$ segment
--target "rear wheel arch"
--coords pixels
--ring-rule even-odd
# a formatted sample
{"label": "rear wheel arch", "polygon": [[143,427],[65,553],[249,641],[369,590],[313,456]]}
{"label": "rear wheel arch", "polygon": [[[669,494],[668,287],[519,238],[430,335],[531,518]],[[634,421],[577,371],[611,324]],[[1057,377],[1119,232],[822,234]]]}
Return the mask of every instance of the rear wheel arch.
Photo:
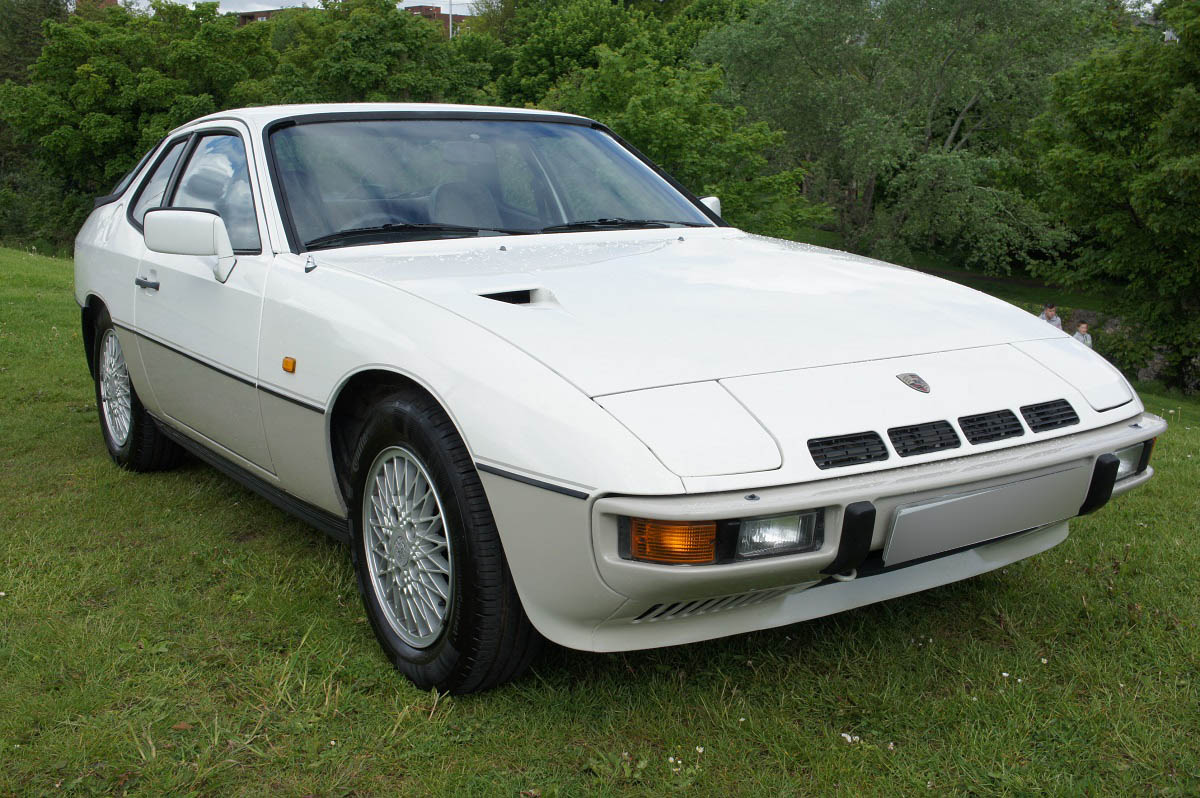
{"label": "rear wheel arch", "polygon": [[91,376],[95,377],[95,337],[97,320],[101,312],[107,310],[105,303],[96,294],[88,294],[81,309],[81,330],[87,365]]}

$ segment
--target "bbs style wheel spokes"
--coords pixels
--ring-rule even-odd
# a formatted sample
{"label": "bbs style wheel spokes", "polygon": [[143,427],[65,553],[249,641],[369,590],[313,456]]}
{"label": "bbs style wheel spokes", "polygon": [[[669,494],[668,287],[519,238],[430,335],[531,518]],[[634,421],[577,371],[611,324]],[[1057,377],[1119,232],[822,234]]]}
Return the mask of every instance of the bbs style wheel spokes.
{"label": "bbs style wheel spokes", "polygon": [[106,427],[115,445],[119,447],[124,446],[129,437],[132,423],[131,383],[124,356],[115,330],[111,328],[105,331],[101,347],[99,370],[99,382],[101,406]]}
{"label": "bbs style wheel spokes", "polygon": [[394,446],[386,449],[377,456],[367,476],[362,511],[365,553],[371,584],[391,628],[406,643],[415,648],[425,648],[433,644],[442,634],[451,611],[454,567],[441,499],[426,466],[415,453],[404,447]]}

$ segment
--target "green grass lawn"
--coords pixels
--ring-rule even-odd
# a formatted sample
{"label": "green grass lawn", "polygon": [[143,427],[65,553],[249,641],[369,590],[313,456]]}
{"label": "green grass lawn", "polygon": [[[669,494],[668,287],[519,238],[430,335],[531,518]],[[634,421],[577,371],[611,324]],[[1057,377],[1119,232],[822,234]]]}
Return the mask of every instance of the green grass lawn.
{"label": "green grass lawn", "polygon": [[1154,457],[1159,474],[1147,487],[1074,524],[1068,542],[1034,559],[953,586],[795,626],[696,645],[621,655],[593,655],[549,647],[525,680],[487,694],[452,699],[416,691],[387,665],[366,624],[345,551],[206,467],[193,463],[169,474],[136,475],[117,470],[104,451],[82,351],[69,261],[0,251],[0,795],[542,795],[657,795],[678,789],[697,795],[1046,795],[1200,795],[1200,403],[1162,394],[1145,394],[1146,405],[1172,422]]}

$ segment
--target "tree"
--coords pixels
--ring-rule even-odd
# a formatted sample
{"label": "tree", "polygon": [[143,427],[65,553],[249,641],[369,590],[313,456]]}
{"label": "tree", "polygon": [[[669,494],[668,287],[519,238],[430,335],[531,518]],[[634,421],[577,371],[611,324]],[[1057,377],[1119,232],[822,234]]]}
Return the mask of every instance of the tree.
{"label": "tree", "polygon": [[0,28],[0,85],[9,80],[21,83],[27,82],[27,67],[36,60],[44,42],[43,25],[47,20],[60,21],[66,18],[68,11],[67,0],[0,0],[0,20],[4,21]]}
{"label": "tree", "polygon": [[[5,172],[0,187],[0,235],[63,239],[80,226],[91,197],[106,193],[138,158],[173,128],[196,117],[225,108],[283,102],[390,101],[480,101],[494,70],[495,43],[475,36],[460,44],[446,42],[437,25],[398,8],[389,0],[329,0],[321,8],[288,10],[269,22],[238,27],[233,16],[219,14],[215,1],[191,7],[155,0],[146,13],[127,7],[91,11],[45,25],[46,41],[23,86],[11,80],[0,87],[0,139],[10,131],[17,143],[0,153]],[[19,147],[37,158],[14,159]]]}
{"label": "tree", "polygon": [[[0,120],[0,232],[19,235],[25,239],[48,243],[61,221],[53,203],[63,195],[54,178],[40,170],[33,148],[29,142],[19,142],[10,126]],[[44,42],[43,26],[48,21],[60,21],[66,18],[68,11],[67,0],[0,0],[0,86],[9,81],[19,84],[28,83],[28,68],[37,59]]]}
{"label": "tree", "polygon": [[1074,259],[1041,267],[1045,275],[1072,285],[1110,279],[1122,283],[1126,336],[1120,356],[1129,364],[1145,363],[1155,352],[1165,360],[1167,380],[1192,389],[1200,387],[1200,92],[1200,6],[1194,2],[1169,2],[1160,9],[1163,22],[1179,41],[1168,42],[1161,31],[1150,27],[1110,49],[1101,50],[1055,78],[1050,110],[1039,120],[1035,136],[1043,148],[1038,162],[1043,180],[1042,201],[1081,237]]}
{"label": "tree", "polygon": [[500,102],[515,105],[535,104],[561,79],[574,71],[597,66],[596,48],[602,45],[614,50],[622,47],[637,34],[644,22],[644,16],[610,0],[558,0],[554,2],[518,6],[509,28],[514,40],[512,68],[496,82]]}
{"label": "tree", "polygon": [[390,0],[345,0],[328,3],[320,9],[296,9],[283,16],[272,32],[272,41],[279,55],[279,69],[267,84],[265,94],[274,101],[295,102],[395,102],[458,99],[462,90],[470,98],[476,81],[466,77],[437,25],[400,9]]}
{"label": "tree", "polygon": [[[917,243],[958,249],[966,259],[1003,271],[1016,254],[1054,247],[1060,237],[1020,194],[1003,186],[1004,149],[1039,111],[1049,78],[1089,44],[1099,9],[1091,0],[770,0],[752,9],[744,21],[716,30],[700,43],[700,56],[725,67],[733,100],[786,133],[787,150],[794,162],[809,164],[808,193],[837,207],[839,227],[851,247],[891,252]],[[991,232],[979,235],[960,220],[963,200],[1005,210],[1001,214],[976,217],[990,222]],[[927,177],[948,177],[945,191]],[[983,241],[992,244],[984,257],[976,249]]]}
{"label": "tree", "polygon": [[696,193],[721,195],[725,214],[733,223],[758,233],[793,238],[801,227],[827,218],[827,209],[808,202],[800,193],[803,170],[775,170],[770,167],[767,155],[781,144],[782,135],[763,122],[747,123],[744,109],[724,106],[715,99],[723,84],[719,68],[662,64],[651,55],[655,47],[646,35],[633,39],[618,53],[602,45],[594,51],[596,66],[573,72],[545,97],[544,106],[589,116],[607,124]]}
{"label": "tree", "polygon": [[176,125],[226,106],[231,89],[243,80],[268,74],[274,67],[274,53],[262,44],[266,31],[253,26],[238,28],[232,18],[218,16],[216,3],[201,3],[191,9],[167,3],[154,4],[152,15],[115,8],[102,17],[47,24],[47,43],[31,71],[30,86],[6,85],[0,92],[3,118],[25,139],[34,143],[44,166],[64,180],[68,190],[93,195],[104,193],[148,149]]}

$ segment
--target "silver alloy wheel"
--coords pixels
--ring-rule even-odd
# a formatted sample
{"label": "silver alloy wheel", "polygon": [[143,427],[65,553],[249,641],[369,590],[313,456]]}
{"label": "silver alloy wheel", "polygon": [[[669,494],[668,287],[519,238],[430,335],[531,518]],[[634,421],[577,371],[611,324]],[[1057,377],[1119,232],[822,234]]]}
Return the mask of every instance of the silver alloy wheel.
{"label": "silver alloy wheel", "polygon": [[119,340],[114,329],[110,328],[104,333],[101,347],[99,369],[100,399],[105,424],[112,441],[118,447],[123,447],[128,439],[132,422],[131,387],[129,375]]}
{"label": "silver alloy wheel", "polygon": [[384,449],[375,459],[366,479],[362,510],[364,543],[371,585],[391,628],[405,643],[416,648],[426,648],[437,640],[445,626],[452,604],[453,560],[439,495],[427,470],[415,453],[401,445]]}

